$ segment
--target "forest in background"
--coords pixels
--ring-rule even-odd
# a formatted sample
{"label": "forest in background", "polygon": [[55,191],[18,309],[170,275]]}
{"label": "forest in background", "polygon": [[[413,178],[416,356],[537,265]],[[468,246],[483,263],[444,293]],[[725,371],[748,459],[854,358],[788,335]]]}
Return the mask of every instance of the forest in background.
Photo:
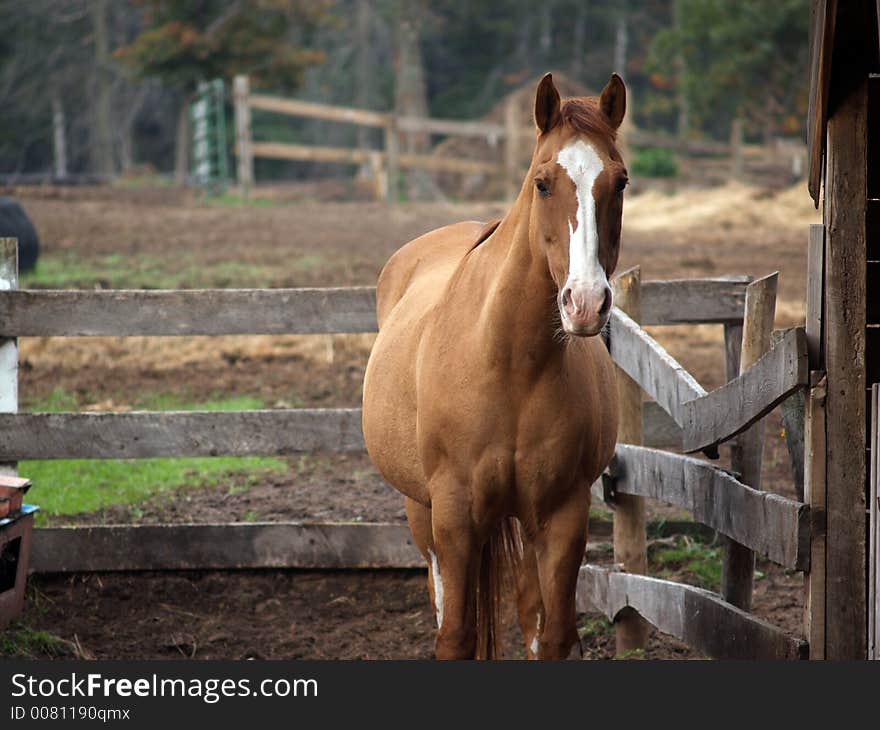
{"label": "forest in background", "polygon": [[[809,0],[545,0],[540,3],[510,0],[30,0],[0,0],[0,173],[89,173],[109,177],[155,171],[186,178],[190,135],[187,111],[198,81],[249,73],[255,88],[305,99],[419,116],[470,119],[484,115],[501,97],[547,70],[559,71],[592,90],[600,89],[612,71],[621,72],[630,88],[630,110],[635,126],[689,138],[728,139],[733,120],[741,119],[747,140],[767,142],[779,137],[802,138],[807,100]],[[371,130],[284,118],[255,119],[255,134],[281,132],[285,138],[326,144],[371,146]],[[59,145],[64,150],[65,170],[57,171]]]}

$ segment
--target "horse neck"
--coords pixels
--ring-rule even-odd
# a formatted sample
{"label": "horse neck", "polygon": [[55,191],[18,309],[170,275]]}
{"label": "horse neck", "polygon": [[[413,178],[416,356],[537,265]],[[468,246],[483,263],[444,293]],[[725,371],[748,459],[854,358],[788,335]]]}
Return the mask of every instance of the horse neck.
{"label": "horse neck", "polygon": [[563,339],[558,336],[558,312],[556,302],[557,288],[550,274],[546,259],[539,244],[531,240],[529,229],[531,202],[531,188],[526,184],[508,214],[491,237],[474,252],[478,256],[477,267],[489,275],[485,288],[486,296],[480,320],[484,341],[494,349],[505,351],[514,362],[533,363],[537,366],[543,366],[547,359],[560,354],[564,349]]}

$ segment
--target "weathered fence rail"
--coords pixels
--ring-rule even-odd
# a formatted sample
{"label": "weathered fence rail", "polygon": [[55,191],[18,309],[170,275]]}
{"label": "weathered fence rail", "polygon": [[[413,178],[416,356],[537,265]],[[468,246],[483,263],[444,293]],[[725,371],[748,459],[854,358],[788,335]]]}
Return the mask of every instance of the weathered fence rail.
{"label": "weathered fence rail", "polygon": [[[248,189],[254,182],[254,158],[370,165],[375,179],[375,194],[378,199],[394,201],[397,173],[400,168],[418,168],[430,171],[485,175],[498,180],[507,197],[513,197],[519,189],[523,172],[521,141],[533,138],[535,129],[523,125],[513,101],[509,102],[502,123],[479,121],[415,117],[280,97],[251,92],[248,76],[237,76],[234,81],[234,91],[239,184]],[[743,142],[740,125],[735,125],[729,142],[700,139],[684,139],[670,135],[636,130],[628,131],[626,141],[628,145],[668,149],[691,158],[719,158],[725,176],[740,180],[750,168],[770,165],[774,170],[790,165],[793,177],[801,177],[805,151],[800,143],[781,145],[748,145]],[[350,124],[383,130],[383,149],[319,146],[252,140],[251,110]],[[488,141],[493,159],[450,158],[431,154],[401,153],[398,138],[400,133],[483,138]]]}
{"label": "weathered fence rail", "polygon": [[661,631],[679,639],[708,656],[719,658],[746,660],[788,660],[809,658],[809,647],[807,642],[722,600],[717,594],[697,587],[651,577],[620,572],[593,565],[585,565],[580,570],[577,592],[577,606],[580,611],[596,610],[615,621],[625,609],[634,610]]}
{"label": "weathered fence rail", "polygon": [[[757,490],[711,463],[649,447],[715,444],[733,437],[769,410],[769,405],[803,383],[804,338],[798,329],[786,333],[772,351],[734,382],[709,394],[628,315],[614,310],[608,348],[617,364],[654,399],[640,405],[644,447],[620,443],[609,479],[608,499],[627,495],[657,499],[691,510],[696,520],[786,567],[805,570],[810,566],[810,512],[805,504]],[[0,287],[0,343],[28,336],[108,336],[375,332],[375,291],[371,288],[323,289],[160,291],[16,291],[14,243],[4,242]],[[17,413],[15,351],[6,347],[12,358],[0,386],[0,460],[76,458],[144,458],[161,456],[282,455],[311,451],[363,451],[359,409],[298,409],[227,412]],[[270,524],[115,526],[49,528],[37,530],[31,565],[39,571],[284,567],[309,568],[413,567],[422,564],[404,525],[287,523]],[[799,658],[806,644],[730,605],[711,592],[637,575],[586,566],[581,573],[579,602],[587,599],[612,619],[628,607],[656,626],[714,656]],[[735,278],[645,282],[641,287],[640,319],[646,325],[723,324],[726,338],[740,330],[749,279]],[[754,402],[702,424],[703,417],[734,397],[730,393],[750,393]],[[720,626],[724,638],[712,637]]]}

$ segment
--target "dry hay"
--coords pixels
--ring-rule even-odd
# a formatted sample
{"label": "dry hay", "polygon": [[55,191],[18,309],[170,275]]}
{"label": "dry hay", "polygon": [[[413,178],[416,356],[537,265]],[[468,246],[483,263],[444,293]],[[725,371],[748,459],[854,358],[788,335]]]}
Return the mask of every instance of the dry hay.
{"label": "dry hay", "polygon": [[752,186],[731,182],[721,187],[700,189],[691,188],[680,190],[673,195],[660,191],[652,190],[628,197],[624,210],[624,226],[630,231],[657,233],[666,230],[705,230],[709,228],[725,229],[757,227],[803,231],[810,224],[821,222],[821,213],[815,209],[805,187],[801,184],[778,191],[770,191]]}
{"label": "dry hay", "polygon": [[314,361],[329,363],[342,351],[358,352],[366,356],[375,338],[375,334],[353,334],[349,335],[256,335],[201,337],[126,337],[24,338],[20,340],[20,359],[37,368],[60,365],[66,368],[78,369],[98,366],[125,369],[145,369],[163,371],[204,362],[291,356]]}

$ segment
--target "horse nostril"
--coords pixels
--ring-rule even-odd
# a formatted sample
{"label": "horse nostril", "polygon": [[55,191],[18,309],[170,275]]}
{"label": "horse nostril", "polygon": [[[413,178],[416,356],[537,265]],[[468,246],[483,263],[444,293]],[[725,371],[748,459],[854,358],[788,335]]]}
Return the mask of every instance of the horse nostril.
{"label": "horse nostril", "polygon": [[604,299],[599,311],[599,315],[603,316],[608,313],[612,305],[612,293],[610,289],[606,287]]}
{"label": "horse nostril", "polygon": [[571,289],[567,287],[563,290],[562,295],[562,304],[565,309],[569,309],[571,305]]}

